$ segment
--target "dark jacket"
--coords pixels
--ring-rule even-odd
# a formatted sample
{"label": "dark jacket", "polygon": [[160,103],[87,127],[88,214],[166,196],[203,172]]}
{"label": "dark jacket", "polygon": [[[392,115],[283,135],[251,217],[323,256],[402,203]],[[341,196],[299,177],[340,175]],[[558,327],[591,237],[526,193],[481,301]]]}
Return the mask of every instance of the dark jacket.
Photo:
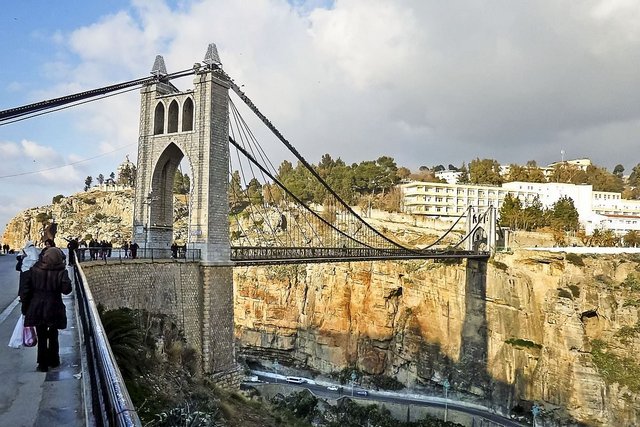
{"label": "dark jacket", "polygon": [[62,294],[69,294],[72,289],[71,282],[64,261],[64,254],[57,248],[49,248],[44,252],[42,257],[31,269],[20,289],[20,298],[26,308],[24,311],[25,315],[24,326],[52,326],[58,329],[65,329],[67,325],[66,311],[62,299]]}

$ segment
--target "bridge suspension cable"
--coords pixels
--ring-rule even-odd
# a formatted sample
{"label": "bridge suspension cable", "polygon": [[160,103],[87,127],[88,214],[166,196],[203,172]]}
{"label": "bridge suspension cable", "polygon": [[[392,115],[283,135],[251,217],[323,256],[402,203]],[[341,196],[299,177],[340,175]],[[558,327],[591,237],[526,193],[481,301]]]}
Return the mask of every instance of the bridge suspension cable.
{"label": "bridge suspension cable", "polygon": [[116,84],[61,97],[0,111],[0,126],[15,122],[19,118],[26,116],[29,118],[55,111],[57,111],[62,106],[70,104],[77,105],[85,103],[81,101],[99,99],[105,95],[114,92],[127,92],[123,89],[140,87],[153,82],[164,82],[169,80],[194,74],[196,70],[192,68],[160,76],[156,75],[148,77],[136,79]]}
{"label": "bridge suspension cable", "polygon": [[359,220],[361,224],[386,242],[388,246],[409,251],[414,251],[414,249],[408,248],[390,239],[374,228],[358,215],[326,182],[296,149],[266,117],[230,77],[225,73],[232,89],[236,94],[256,115],[287,148],[306,168],[315,178],[335,199],[340,205],[352,215]]}

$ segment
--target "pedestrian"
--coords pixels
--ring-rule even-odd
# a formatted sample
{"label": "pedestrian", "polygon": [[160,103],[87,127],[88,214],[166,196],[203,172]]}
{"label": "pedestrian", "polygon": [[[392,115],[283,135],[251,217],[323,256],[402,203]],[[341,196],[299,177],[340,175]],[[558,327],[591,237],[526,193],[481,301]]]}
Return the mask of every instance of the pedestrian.
{"label": "pedestrian", "polygon": [[69,252],[69,264],[71,265],[75,265],[76,256],[76,252],[79,247],[79,245],[78,238],[70,238],[68,239],[64,239],[68,241],[68,243],[67,247]]}
{"label": "pedestrian", "polygon": [[20,271],[19,280],[19,287],[21,288],[26,279],[27,275],[30,274],[30,268],[39,260],[40,251],[37,249],[32,241],[27,241],[24,247],[21,251],[17,258],[16,270]]}
{"label": "pedestrian", "polygon": [[170,256],[174,259],[176,259],[178,256],[178,246],[176,242],[174,241],[170,248],[171,250],[172,255]]}
{"label": "pedestrian", "polygon": [[129,244],[126,240],[122,246],[123,251],[124,249],[124,257],[127,258],[129,257]]}
{"label": "pedestrian", "polygon": [[38,340],[37,359],[37,370],[41,372],[47,372],[48,368],[54,368],[60,365],[58,330],[67,328],[66,308],[62,300],[62,294],[68,294],[72,291],[71,282],[65,264],[65,255],[59,248],[51,247],[42,252],[40,259],[31,269],[20,289],[20,298],[22,302],[22,311],[25,316],[24,326],[35,326]]}
{"label": "pedestrian", "polygon": [[139,247],[139,246],[135,241],[131,243],[130,242],[129,249],[131,254],[131,258],[134,259],[136,259],[137,255],[137,251]]}

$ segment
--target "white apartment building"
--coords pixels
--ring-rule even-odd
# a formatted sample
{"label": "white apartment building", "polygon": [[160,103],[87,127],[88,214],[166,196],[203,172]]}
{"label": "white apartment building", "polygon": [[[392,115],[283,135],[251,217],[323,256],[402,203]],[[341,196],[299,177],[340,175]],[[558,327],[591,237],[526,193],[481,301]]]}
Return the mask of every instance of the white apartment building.
{"label": "white apartment building", "polygon": [[[500,207],[508,190],[498,186],[486,186],[466,184],[433,183],[429,182],[414,181],[400,185],[402,196],[402,206],[403,212],[421,215],[436,216],[459,216],[466,211],[468,206],[472,206],[482,211],[490,206]],[[531,200],[535,197],[535,192],[522,192]]]}
{"label": "white apartment building", "polygon": [[440,171],[433,173],[436,178],[445,180],[448,184],[457,184],[459,178],[462,174],[463,173],[455,170],[442,170],[444,171]]}
{"label": "white apartment building", "polygon": [[631,230],[640,231],[640,201],[622,199],[620,193],[593,191],[592,186],[557,183],[508,182],[500,186],[486,186],[463,184],[436,183],[412,181],[401,185],[403,212],[420,215],[447,217],[460,216],[470,205],[481,211],[490,206],[501,207],[506,194],[518,197],[525,207],[537,198],[545,208],[549,208],[562,197],[571,197],[579,215],[579,219],[588,234],[599,228],[614,230],[620,236]]}

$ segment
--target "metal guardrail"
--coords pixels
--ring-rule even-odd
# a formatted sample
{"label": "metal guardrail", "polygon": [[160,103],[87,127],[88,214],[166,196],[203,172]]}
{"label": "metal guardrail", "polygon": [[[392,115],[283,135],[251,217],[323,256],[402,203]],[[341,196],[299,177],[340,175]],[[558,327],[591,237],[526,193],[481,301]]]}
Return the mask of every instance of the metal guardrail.
{"label": "metal guardrail", "polygon": [[176,261],[188,262],[200,261],[201,257],[201,253],[200,249],[182,249],[172,250],[169,248],[138,248],[134,256],[130,250],[126,251],[124,249],[116,248],[90,247],[76,249],[77,258],[80,263],[90,261],[103,261],[106,263],[121,263],[136,259],[156,260],[161,260],[172,259]]}
{"label": "metal guardrail", "polygon": [[475,258],[484,259],[489,257],[489,252],[477,252],[450,248],[419,250],[412,251],[394,248],[387,249],[367,248],[331,247],[320,248],[298,247],[251,247],[231,246],[231,260],[238,265],[260,265],[284,263],[308,263],[341,262],[380,260],[438,259],[450,259]]}
{"label": "metal guardrail", "polygon": [[141,427],[142,425],[135,408],[130,398],[120,371],[114,357],[85,276],[80,265],[76,264],[74,269],[75,287],[80,322],[79,327],[79,333],[84,352],[85,358],[83,365],[83,374],[89,376],[91,414],[88,414],[88,421],[99,427],[105,426],[128,427]]}

